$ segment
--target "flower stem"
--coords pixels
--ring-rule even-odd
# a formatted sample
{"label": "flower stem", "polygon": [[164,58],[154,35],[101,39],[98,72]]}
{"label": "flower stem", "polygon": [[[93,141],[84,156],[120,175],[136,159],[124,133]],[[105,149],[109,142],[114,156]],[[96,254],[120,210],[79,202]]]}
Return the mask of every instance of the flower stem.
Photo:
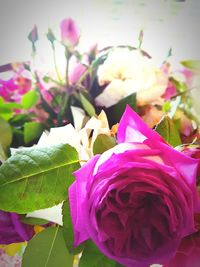
{"label": "flower stem", "polygon": [[56,74],[60,83],[62,83],[62,79],[59,72],[56,60],[55,46],[53,45],[52,44],[53,54],[54,68],[55,68]]}
{"label": "flower stem", "polygon": [[69,59],[70,59],[72,54],[71,54],[67,48],[65,49],[66,63],[66,91],[68,89],[69,83]]}
{"label": "flower stem", "polygon": [[175,97],[180,96],[190,93],[192,90],[197,89],[198,89],[200,85],[195,85],[197,86],[192,87],[187,90],[183,92],[181,92],[170,98],[172,99],[177,98]]}

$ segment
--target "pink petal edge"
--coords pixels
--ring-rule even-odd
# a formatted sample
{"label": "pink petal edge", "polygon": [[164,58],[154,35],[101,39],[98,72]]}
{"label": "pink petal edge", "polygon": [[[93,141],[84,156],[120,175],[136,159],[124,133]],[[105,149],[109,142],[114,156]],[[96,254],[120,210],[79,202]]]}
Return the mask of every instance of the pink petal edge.
{"label": "pink petal edge", "polygon": [[76,180],[69,188],[69,192],[70,212],[72,217],[72,221],[74,228],[74,245],[76,246],[78,245],[89,238],[84,222],[85,221],[84,208],[85,210],[84,204],[85,200],[87,197],[87,192],[86,190],[87,182],[93,172],[94,167],[96,163],[99,158],[99,155],[95,155],[91,160],[86,163],[78,170],[74,172],[75,178],[76,176]]}

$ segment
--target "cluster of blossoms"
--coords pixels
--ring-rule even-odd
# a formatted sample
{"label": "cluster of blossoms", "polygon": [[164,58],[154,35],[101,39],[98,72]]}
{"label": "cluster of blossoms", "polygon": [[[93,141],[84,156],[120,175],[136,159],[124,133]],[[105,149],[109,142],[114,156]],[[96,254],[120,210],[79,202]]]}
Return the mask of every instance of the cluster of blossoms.
{"label": "cluster of blossoms", "polygon": [[[137,106],[141,116],[152,129],[166,113],[162,108],[166,102],[171,100],[179,94],[178,88],[173,81],[173,77],[177,77],[181,82],[190,88],[192,85],[192,79],[193,75],[191,71],[184,69],[176,73],[172,73],[170,63],[165,62],[159,67],[155,65],[152,58],[147,54],[142,51],[126,47],[124,48],[114,48],[109,54],[107,58],[99,68],[97,73],[99,85],[104,87],[103,92],[98,95],[95,100],[97,105],[106,107],[106,108],[116,104],[121,100],[135,92],[137,95]],[[193,130],[193,127],[191,121],[181,109],[177,109],[175,114],[176,120],[180,120],[180,133],[185,136],[190,136]]]}
{"label": "cluster of blossoms", "polygon": [[[10,70],[13,76],[7,80],[0,79],[0,119],[9,125],[12,138],[6,145],[0,142],[0,161],[6,161],[1,159],[1,149],[10,146],[15,147],[32,144],[37,149],[59,144],[68,144],[76,149],[81,167],[74,172],[75,180],[69,187],[68,196],[74,234],[74,247],[84,244],[89,238],[104,255],[122,265],[129,267],[148,267],[152,264],[162,264],[166,267],[197,267],[199,263],[198,253],[200,249],[199,224],[200,202],[198,189],[200,174],[199,132],[196,119],[191,109],[189,90],[192,86],[193,73],[186,69],[174,73],[166,60],[161,66],[157,66],[149,55],[139,47],[111,47],[101,50],[95,45],[83,53],[79,53],[80,32],[73,19],[64,19],[60,25],[61,35],[58,40],[50,29],[46,35],[51,44],[54,57],[57,41],[63,46],[66,59],[66,73],[62,78],[55,60],[55,71],[47,73],[34,68],[32,63],[21,63],[2,66],[0,70]],[[22,215],[1,210],[0,215],[0,244],[16,243],[30,240],[35,234],[35,228],[22,221]],[[50,208],[31,212],[25,216],[45,219],[47,222],[42,229],[56,225],[63,225],[61,202],[58,206],[53,203]],[[28,37],[32,44],[33,54],[37,51],[36,43],[38,39],[37,27],[34,27]],[[162,120],[167,114],[169,118],[168,125],[161,132],[162,138],[153,128],[163,125]],[[176,136],[170,144],[166,143],[172,129]],[[113,109],[116,117],[120,117],[117,124],[113,124]],[[97,140],[101,140],[100,149],[96,152]],[[15,149],[11,149],[11,157],[15,157]],[[27,142],[27,131],[32,137]],[[24,136],[24,141],[19,138],[20,134]],[[175,142],[176,150],[171,146]],[[132,110],[129,105],[135,109],[137,113]],[[185,255],[190,257],[188,262]]]}
{"label": "cluster of blossoms", "polygon": [[108,107],[113,105],[117,103],[122,99],[133,93],[137,93],[137,102],[138,106],[143,106],[149,103],[153,103],[156,101],[158,102],[160,97],[165,93],[167,87],[168,77],[162,70],[157,67],[153,65],[152,59],[141,53],[143,52],[136,50],[131,50],[127,48],[117,48],[110,52],[107,58],[103,64],[99,67],[98,72],[98,80],[100,85],[106,85],[106,87],[102,93],[95,99],[99,105]]}
{"label": "cluster of blossoms", "polygon": [[[61,36],[58,40],[50,29],[46,35],[51,44],[55,58],[56,43],[60,43],[64,47],[66,60],[66,75],[61,75],[55,59],[55,70],[49,72],[35,68],[33,63],[29,62],[24,63],[10,64],[9,69],[12,73],[12,77],[7,80],[0,79],[0,98],[7,103],[14,102],[20,104],[23,98],[28,94],[31,102],[28,112],[30,115],[27,119],[30,121],[40,121],[45,124],[48,129],[53,126],[61,126],[72,121],[70,105],[74,105],[82,108],[87,112],[84,101],[80,95],[84,95],[98,113],[102,107],[106,110],[115,105],[132,94],[136,94],[138,112],[151,128],[155,126],[163,116],[173,110],[174,100],[181,93],[185,93],[186,99],[188,90],[192,85],[193,73],[185,68],[176,73],[172,72],[170,64],[165,61],[161,66],[157,66],[149,55],[142,50],[131,47],[112,47],[101,50],[97,50],[97,45],[93,45],[87,52],[80,53],[78,49],[80,38],[80,32],[73,19],[65,19],[60,23]],[[184,138],[188,138],[193,134],[194,129],[189,112],[190,106],[185,110],[185,100],[183,95],[178,106],[173,114],[181,133]],[[33,52],[36,53],[36,43],[38,39],[37,29],[35,26],[29,35],[29,39],[33,45]],[[27,114],[27,109],[22,106],[12,106],[12,115],[20,113]],[[31,97],[29,91],[36,92]],[[4,70],[1,66],[0,70]]]}
{"label": "cluster of blossoms", "polygon": [[14,64],[13,69],[14,74],[13,77],[7,80],[4,80],[0,79],[0,95],[5,101],[9,102],[14,101],[12,102],[20,103],[22,96],[26,93],[31,90],[32,83],[30,77],[26,77],[26,75],[25,71],[22,66],[23,65],[15,66]]}

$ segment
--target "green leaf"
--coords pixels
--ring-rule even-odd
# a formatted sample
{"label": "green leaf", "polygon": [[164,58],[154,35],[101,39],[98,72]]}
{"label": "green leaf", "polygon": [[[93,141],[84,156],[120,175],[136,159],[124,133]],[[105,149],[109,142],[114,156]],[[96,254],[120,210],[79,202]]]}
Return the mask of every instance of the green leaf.
{"label": "green leaf", "polygon": [[[57,107],[62,105],[63,99],[63,95],[55,94],[53,98],[52,103],[51,103],[53,107]],[[67,103],[69,99],[67,99],[66,101]]]}
{"label": "green leaf", "polygon": [[0,145],[0,162],[3,162],[8,158],[5,152],[4,151],[4,150],[1,144]]}
{"label": "green leaf", "polygon": [[13,135],[12,130],[9,123],[6,121],[0,118],[0,144],[3,151],[6,156],[8,153],[9,147],[12,141],[12,137]]}
{"label": "green leaf", "polygon": [[13,110],[14,109],[21,109],[22,107],[22,105],[17,103],[11,102],[7,102],[6,104],[2,98],[0,98],[0,117],[6,120],[10,120],[13,116],[14,115]]}
{"label": "green leaf", "polygon": [[106,112],[109,119],[110,125],[113,125],[119,122],[124,112],[127,105],[127,104],[133,109],[136,111],[137,111],[136,102],[136,93],[134,93],[130,95],[121,100],[116,104],[108,108]]}
{"label": "green leaf", "polygon": [[0,209],[2,210],[15,212],[23,214],[36,210],[51,207],[58,204],[67,199],[68,188],[74,180],[72,173],[80,167],[78,158],[78,154],[74,148],[66,144],[60,144],[52,146],[37,148],[39,147],[24,148],[19,150],[6,161],[0,168]]}
{"label": "green leaf", "polygon": [[50,222],[44,219],[38,218],[26,217],[22,217],[24,218],[20,218],[20,221],[26,224],[31,225],[44,225],[49,223]]}
{"label": "green leaf", "polygon": [[83,252],[79,263],[79,267],[101,267],[99,266],[108,267],[114,267],[116,266],[116,262],[107,258],[106,256],[102,254],[92,241],[90,241],[90,240],[86,242],[86,246]]}
{"label": "green leaf", "polygon": [[81,252],[84,248],[84,244],[82,244],[77,247],[75,247],[73,246],[74,238],[73,226],[71,217],[70,213],[69,202],[67,199],[63,204],[62,208],[63,222],[63,234],[66,245],[69,252],[70,253],[75,255]]}
{"label": "green leaf", "polygon": [[19,128],[20,129],[13,128],[13,139],[12,146],[16,148],[20,146],[24,146],[25,145],[24,142],[24,135],[23,130]]}
{"label": "green leaf", "polygon": [[31,71],[31,69],[29,63],[23,63],[24,68],[29,71]]}
{"label": "green leaf", "polygon": [[44,82],[47,83],[48,83],[50,79],[49,76],[44,76],[43,79]]}
{"label": "green leaf", "polygon": [[173,77],[170,77],[169,79],[175,86],[178,91],[178,92],[182,93],[187,91],[188,89],[187,85],[186,84],[186,83],[179,81]]}
{"label": "green leaf", "polygon": [[199,73],[200,71],[200,60],[185,60],[187,61],[182,61],[181,64],[192,71],[197,72]]}
{"label": "green leaf", "polygon": [[69,254],[65,246],[65,245],[62,233],[62,227],[52,227],[44,230],[31,239],[28,244],[25,250],[22,261],[22,267],[57,267],[55,266],[62,267],[73,267],[73,256]]}
{"label": "green leaf", "polygon": [[165,140],[168,143],[174,147],[175,147],[181,144],[181,141],[179,133],[174,123],[172,122],[174,121],[167,116],[164,116],[156,127],[156,132],[158,132]]}
{"label": "green leaf", "polygon": [[22,127],[23,127],[26,122],[30,122],[32,116],[31,115],[33,114],[18,114],[16,115],[9,121],[11,125],[17,128]]}
{"label": "green leaf", "polygon": [[13,117],[13,113],[12,109],[7,106],[4,104],[0,106],[0,118],[3,118],[4,120],[8,120],[12,118]]}
{"label": "green leaf", "polygon": [[0,96],[0,105],[2,105],[4,103],[4,99]]}
{"label": "green leaf", "polygon": [[170,102],[165,102],[162,107],[162,111],[167,113],[169,110],[170,110],[171,106]]}
{"label": "green leaf", "polygon": [[105,53],[99,57],[95,59],[92,63],[92,69],[95,69],[104,62],[107,57],[109,53],[110,52],[107,52]]}
{"label": "green leaf", "polygon": [[93,106],[85,96],[81,93],[79,94],[81,105],[82,103],[82,106],[84,109],[91,117],[96,115],[95,108]]}
{"label": "green leaf", "polygon": [[29,109],[34,106],[37,102],[39,98],[39,94],[34,90],[32,90],[28,92],[24,95],[23,95],[21,103],[23,108],[25,109]]}
{"label": "green leaf", "polygon": [[7,102],[9,103],[5,103],[4,106],[9,108],[12,109],[18,109],[22,108],[22,105],[17,103],[11,102]]}
{"label": "green leaf", "polygon": [[44,129],[44,128],[43,124],[42,124],[38,122],[26,122],[24,125],[24,140],[25,144],[27,144],[31,142],[37,138],[41,135]]}
{"label": "green leaf", "polygon": [[8,157],[9,153],[9,149],[13,138],[13,133],[9,123],[1,118],[0,119],[0,161],[5,161]]}
{"label": "green leaf", "polygon": [[94,143],[93,150],[94,155],[99,154],[101,154],[111,148],[115,146],[116,145],[117,145],[116,139],[113,137],[109,136],[105,134],[101,134],[99,135],[98,135]]}

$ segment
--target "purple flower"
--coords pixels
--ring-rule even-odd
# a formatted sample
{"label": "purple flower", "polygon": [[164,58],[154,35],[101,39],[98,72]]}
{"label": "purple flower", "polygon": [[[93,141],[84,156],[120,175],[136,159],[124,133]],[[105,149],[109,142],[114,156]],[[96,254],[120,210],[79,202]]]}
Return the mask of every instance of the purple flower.
{"label": "purple flower", "polygon": [[60,25],[61,31],[61,38],[63,43],[68,46],[75,46],[77,45],[79,40],[80,34],[79,30],[74,20],[70,18],[63,20]]}
{"label": "purple flower", "polygon": [[20,222],[20,217],[16,213],[12,213],[1,211],[0,212],[0,244],[5,244],[16,243],[20,242],[27,241],[33,237],[34,231],[32,226]]}
{"label": "purple flower", "polygon": [[118,145],[100,155],[97,155],[75,172],[76,179],[69,189],[70,207],[74,229],[75,246],[90,238],[105,255],[125,266],[144,267],[157,263],[162,264],[168,261],[175,253],[183,237],[195,232],[193,213],[200,209],[198,193],[196,187],[196,179],[197,161],[177,151],[163,141],[161,137],[147,126],[137,114],[128,106],[119,124],[118,135]]}

